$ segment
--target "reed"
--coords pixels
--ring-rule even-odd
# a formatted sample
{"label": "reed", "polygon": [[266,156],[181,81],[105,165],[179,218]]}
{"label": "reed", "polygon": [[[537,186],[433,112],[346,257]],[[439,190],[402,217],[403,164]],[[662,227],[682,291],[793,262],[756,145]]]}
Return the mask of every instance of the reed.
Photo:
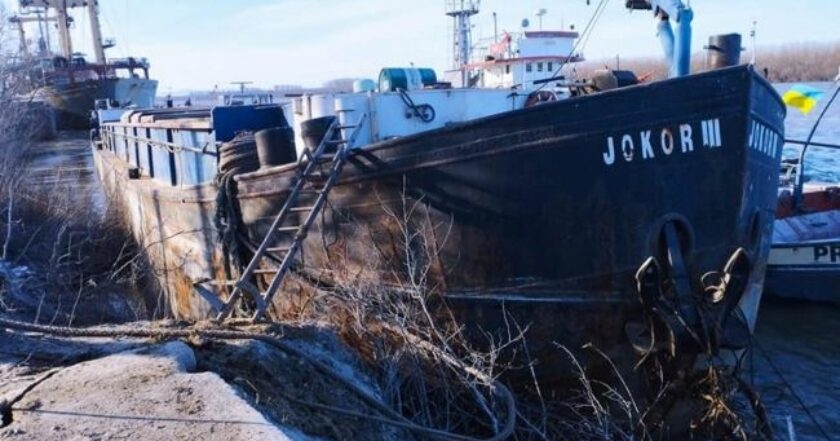
{"label": "reed", "polygon": [[[770,47],[758,47],[756,51],[756,69],[763,74],[766,70],[768,79],[773,83],[831,81],[837,76],[840,65],[840,41],[823,43],[804,42]],[[636,58],[603,59],[587,61],[575,66],[577,78],[588,78],[594,70],[604,68],[630,70],[642,79],[651,80],[663,79],[667,77],[668,67],[662,57],[634,57]],[[692,58],[692,71],[701,72],[708,70],[705,53],[696,53]],[[742,55],[741,62],[748,63],[752,54],[746,50]]]}

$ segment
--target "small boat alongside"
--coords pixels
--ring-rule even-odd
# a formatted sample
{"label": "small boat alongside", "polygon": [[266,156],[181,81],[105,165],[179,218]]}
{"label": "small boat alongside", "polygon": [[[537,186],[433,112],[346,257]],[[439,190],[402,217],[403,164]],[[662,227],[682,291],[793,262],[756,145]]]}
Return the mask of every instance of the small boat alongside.
{"label": "small boat alongside", "polygon": [[826,112],[840,92],[840,87],[826,105],[811,131],[809,139],[804,141],[790,140],[785,142],[801,147],[799,158],[782,161],[779,196],[774,227],[773,242],[768,262],[765,290],[768,295],[778,298],[813,301],[840,302],[840,184],[806,183],[806,153],[810,146],[840,150],[840,145],[827,143],[812,142],[813,136]]}
{"label": "small boat alongside", "polygon": [[840,302],[840,210],[836,209],[784,218],[776,221],[773,236],[773,244],[768,262],[768,268],[766,280],[766,290],[768,294],[780,298],[817,301]]}

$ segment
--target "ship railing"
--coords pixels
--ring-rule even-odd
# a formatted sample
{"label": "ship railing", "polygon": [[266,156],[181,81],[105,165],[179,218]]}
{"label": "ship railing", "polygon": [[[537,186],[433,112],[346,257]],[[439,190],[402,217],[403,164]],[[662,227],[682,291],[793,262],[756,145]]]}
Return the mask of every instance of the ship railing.
{"label": "ship railing", "polygon": [[204,184],[215,178],[218,159],[218,148],[220,143],[216,141],[212,129],[198,129],[136,126],[115,122],[103,124],[100,129],[100,135],[105,148],[127,164],[130,170],[129,174],[137,178],[143,176],[171,186],[187,186]]}
{"label": "ship railing", "polygon": [[112,67],[117,68],[149,68],[150,66],[149,62],[147,58],[137,58],[129,57],[127,58],[111,58],[107,59],[107,64]]}
{"label": "ship railing", "polygon": [[207,141],[199,148],[181,145],[170,142],[157,140],[116,132],[113,128],[109,134],[114,137],[139,142],[153,146],[161,147],[172,153],[180,153],[184,151],[205,155],[209,155],[216,157],[217,155],[215,150],[210,150],[209,147],[214,146],[218,148],[222,143]]}
{"label": "ship railing", "polygon": [[218,172],[219,150],[221,145],[232,140],[243,131],[255,132],[267,128],[288,126],[281,107],[276,105],[260,105],[256,106],[219,106],[212,108],[170,108],[127,110],[99,110],[101,148],[110,152],[128,167],[130,176],[150,178],[158,182],[177,187],[201,185],[214,181]]}

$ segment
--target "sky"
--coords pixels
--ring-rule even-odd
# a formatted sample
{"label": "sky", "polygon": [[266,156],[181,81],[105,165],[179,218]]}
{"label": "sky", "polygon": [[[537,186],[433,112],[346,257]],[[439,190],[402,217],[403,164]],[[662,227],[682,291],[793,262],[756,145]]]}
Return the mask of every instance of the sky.
{"label": "sky", "polygon": [[[232,87],[231,81],[252,81],[256,86],[293,85],[318,86],[331,79],[352,77],[376,78],[381,67],[411,65],[435,68],[440,73],[450,67],[452,19],[444,15],[446,0],[100,0],[103,36],[116,38],[118,46],[109,50],[109,57],[147,57],[152,65],[152,76],[160,80],[159,94]],[[750,48],[749,30],[756,21],[758,48],[788,43],[840,41],[837,25],[840,14],[840,0],[694,0],[694,51],[701,50],[709,35],[736,32],[744,34],[744,46]],[[473,39],[479,41],[493,38],[493,12],[497,13],[499,31],[519,32],[522,19],[529,18],[531,31],[540,28],[535,12],[544,7],[543,30],[567,29],[574,24],[581,31],[594,13],[599,0],[544,0],[482,0],[479,15],[473,17]],[[661,51],[655,32],[655,21],[649,11],[626,11],[623,0],[610,0],[582,53],[589,59],[660,55]],[[73,49],[91,55],[88,19],[77,9]],[[17,0],[2,0],[11,13],[17,10]]]}

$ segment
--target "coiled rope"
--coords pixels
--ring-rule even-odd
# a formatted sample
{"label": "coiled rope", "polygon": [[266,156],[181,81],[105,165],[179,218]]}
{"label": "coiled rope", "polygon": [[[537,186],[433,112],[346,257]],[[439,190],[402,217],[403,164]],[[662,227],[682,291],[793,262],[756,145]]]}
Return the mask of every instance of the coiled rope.
{"label": "coiled rope", "polygon": [[255,171],[259,168],[259,162],[254,135],[250,132],[239,133],[233,140],[223,144],[219,149],[219,169],[215,181],[217,186],[216,207],[214,219],[214,225],[218,232],[218,240],[222,243],[224,254],[226,260],[225,265],[226,269],[230,268],[230,259],[237,268],[241,268],[247,260],[245,253],[248,248],[242,244],[240,237],[245,237],[245,229],[241,219],[241,213],[237,197],[237,189],[234,177],[239,174]]}
{"label": "coiled rope", "polygon": [[[278,336],[258,332],[227,329],[200,328],[195,326],[188,328],[164,328],[148,326],[144,327],[76,328],[34,324],[7,319],[0,317],[0,327],[22,331],[65,337],[105,337],[110,338],[125,337],[166,339],[199,337],[205,340],[253,340],[262,342],[291,355],[306,361],[322,374],[337,381],[383,416],[367,415],[357,411],[298,400],[302,404],[346,415],[350,415],[402,428],[421,435],[447,441],[502,441],[510,437],[514,430],[517,412],[514,397],[506,387],[496,381],[490,382],[491,390],[506,406],[505,423],[497,434],[489,438],[482,439],[424,426],[415,423],[389,407],[324,362],[287,342]],[[447,358],[442,360],[476,378],[477,373],[455,360]],[[482,381],[488,380],[482,376],[476,379]]]}

